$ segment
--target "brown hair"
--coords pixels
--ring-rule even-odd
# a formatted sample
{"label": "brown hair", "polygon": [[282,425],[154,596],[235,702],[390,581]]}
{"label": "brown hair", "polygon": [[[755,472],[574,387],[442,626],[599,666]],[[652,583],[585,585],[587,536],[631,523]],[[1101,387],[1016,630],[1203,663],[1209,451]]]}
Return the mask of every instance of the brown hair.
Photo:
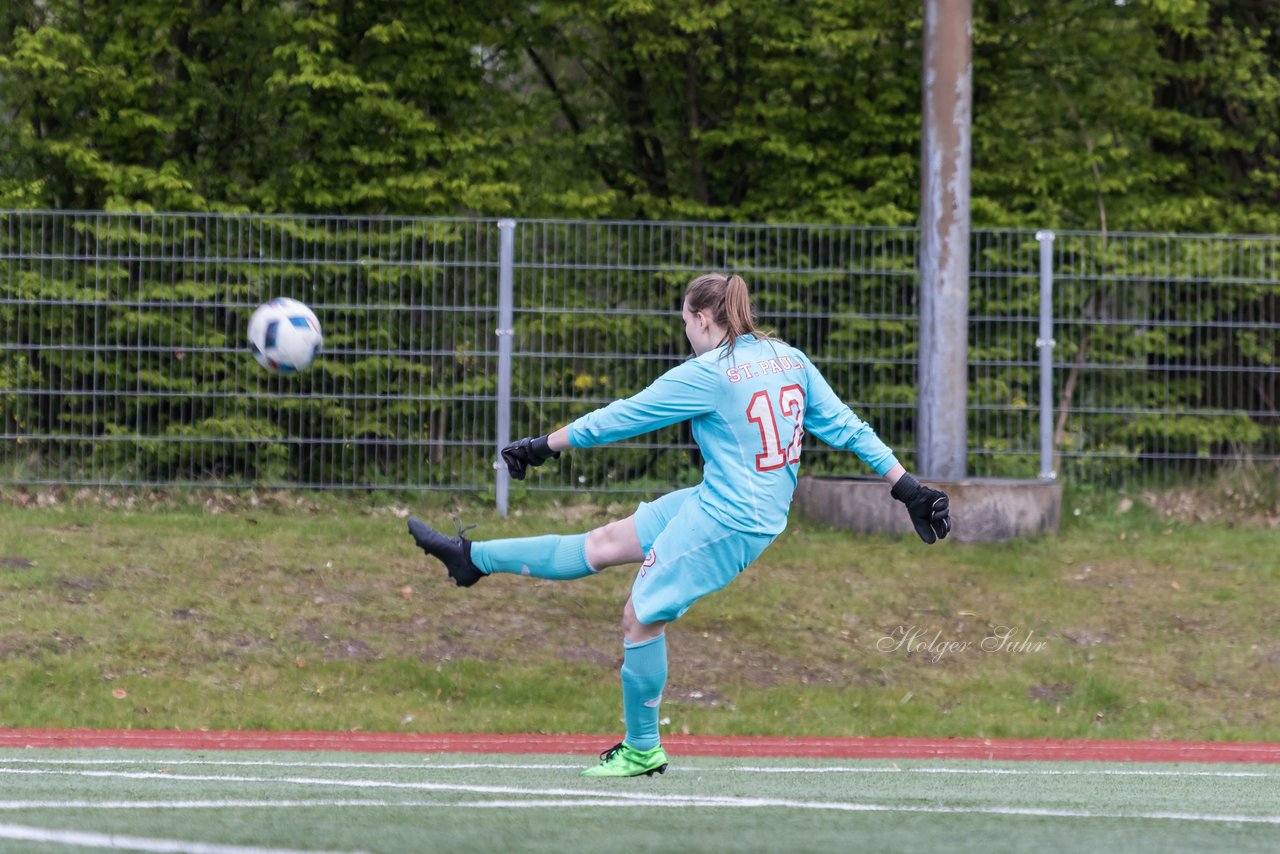
{"label": "brown hair", "polygon": [[738,274],[707,273],[694,279],[687,287],[684,299],[690,311],[704,311],[711,315],[716,324],[726,329],[728,346],[725,355],[732,355],[738,336],[749,334],[761,339],[772,339],[771,335],[759,329],[753,305],[745,280]]}

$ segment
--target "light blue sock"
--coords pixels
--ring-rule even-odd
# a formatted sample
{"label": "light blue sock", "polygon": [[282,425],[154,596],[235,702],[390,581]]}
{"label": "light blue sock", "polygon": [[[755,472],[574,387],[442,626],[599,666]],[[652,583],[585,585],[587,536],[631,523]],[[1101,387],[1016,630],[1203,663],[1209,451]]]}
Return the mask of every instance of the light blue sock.
{"label": "light blue sock", "polygon": [[648,750],[659,745],[659,706],[667,678],[667,658],[664,632],[655,638],[635,643],[624,640],[624,658],[621,671],[624,716],[626,727],[626,743],[638,750]]}
{"label": "light blue sock", "polygon": [[565,580],[580,578],[597,572],[587,562],[585,553],[586,533],[573,535],[549,535],[534,537],[471,542],[471,561],[484,573],[509,573],[546,579]]}

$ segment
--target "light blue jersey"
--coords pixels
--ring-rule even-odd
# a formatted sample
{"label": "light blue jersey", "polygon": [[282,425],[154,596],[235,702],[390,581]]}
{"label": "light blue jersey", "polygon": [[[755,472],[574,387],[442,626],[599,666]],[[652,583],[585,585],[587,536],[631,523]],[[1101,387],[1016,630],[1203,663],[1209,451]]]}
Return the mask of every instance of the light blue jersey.
{"label": "light blue jersey", "polygon": [[696,499],[709,516],[734,531],[775,535],[783,531],[796,484],[802,437],[807,431],[833,447],[850,450],[882,476],[898,463],[891,450],[832,390],[820,372],[801,351],[782,342],[739,336],[732,354],[726,357],[724,345],[672,368],[639,393],[583,416],[569,425],[569,440],[573,448],[588,448],[637,436],[688,419],[704,460],[703,482],[696,488]]}

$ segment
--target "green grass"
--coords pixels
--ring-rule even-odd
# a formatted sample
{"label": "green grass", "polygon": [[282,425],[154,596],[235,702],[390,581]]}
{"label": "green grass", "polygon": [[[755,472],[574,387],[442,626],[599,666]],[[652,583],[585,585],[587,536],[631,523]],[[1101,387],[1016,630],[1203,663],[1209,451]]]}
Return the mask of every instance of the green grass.
{"label": "green grass", "polygon": [[591,762],[584,756],[433,756],[348,753],[0,750],[0,834],[43,834],[43,843],[3,842],[5,851],[49,851],[50,834],[119,834],[151,841],[151,850],[192,850],[173,841],[276,848],[374,852],[435,851],[943,851],[986,853],[1007,851],[1274,852],[1277,822],[1275,793],[1280,776],[1275,766],[943,761],[822,761],[675,757],[667,774],[650,779],[582,780],[577,772]]}
{"label": "green grass", "polygon": [[[404,530],[403,507],[385,498],[213,495],[123,496],[94,492],[49,497],[42,507],[25,492],[0,493],[0,725],[53,727],[343,729],[374,731],[619,732],[620,617],[633,567],[566,584],[503,576],[458,591],[415,548]],[[923,544],[911,538],[857,537],[798,519],[760,560],[725,590],[699,603],[669,630],[670,678],[663,708],[667,731],[700,734],[856,735],[1280,740],[1280,621],[1275,531],[1264,524],[1186,523],[1141,503],[1119,514],[1113,495],[1068,499],[1063,530],[1056,536],[998,544]],[[454,509],[478,524],[476,539],[584,530],[630,512],[631,504],[567,506],[530,502],[503,521],[486,505],[433,495],[412,499],[411,510],[443,524]]]}

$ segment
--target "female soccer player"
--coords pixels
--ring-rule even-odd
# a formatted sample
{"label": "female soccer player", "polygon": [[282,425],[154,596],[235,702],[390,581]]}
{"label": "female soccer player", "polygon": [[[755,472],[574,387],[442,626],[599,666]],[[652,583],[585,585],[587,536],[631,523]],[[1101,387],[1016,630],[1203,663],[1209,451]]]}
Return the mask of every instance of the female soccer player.
{"label": "female soccer player", "polygon": [[659,741],[659,704],[668,673],[664,629],[701,597],[725,587],[783,531],[796,484],[802,437],[806,431],[835,447],[851,450],[892,485],[891,496],[904,503],[917,532],[927,544],[946,537],[951,528],[947,495],[922,485],[899,464],[889,447],[834,392],[806,354],[758,330],[746,283],[740,276],[711,273],[694,278],[686,290],[681,314],[695,357],[668,371],[641,392],[583,416],[551,434],[512,443],[501,452],[512,477],[523,480],[528,466],[539,466],[566,450],[595,447],[687,420],[705,461],[702,483],[639,505],[634,515],[584,533],[472,542],[461,535],[449,537],[412,518],[407,525],[419,548],[442,561],[457,585],[468,586],[494,572],[554,579],[577,579],[615,565],[642,562],[622,614],[624,653],[621,675],[626,736],[622,742],[601,754],[602,763],[583,772],[583,776],[632,776],[665,772],[669,760]]}

